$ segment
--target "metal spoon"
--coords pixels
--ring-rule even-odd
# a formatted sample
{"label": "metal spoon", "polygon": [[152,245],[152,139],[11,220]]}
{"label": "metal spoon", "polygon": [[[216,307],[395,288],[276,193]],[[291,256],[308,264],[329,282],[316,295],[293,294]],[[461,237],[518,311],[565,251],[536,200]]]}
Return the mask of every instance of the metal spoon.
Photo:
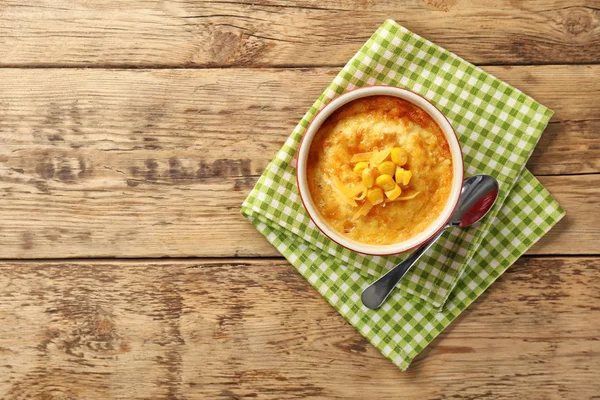
{"label": "metal spoon", "polygon": [[494,177],[487,175],[475,175],[464,181],[460,200],[448,223],[435,235],[415,251],[408,257],[364,290],[361,297],[363,304],[370,309],[376,309],[381,306],[397,283],[442,234],[447,228],[452,226],[467,227],[477,222],[485,216],[492,207],[498,195],[499,185]]}

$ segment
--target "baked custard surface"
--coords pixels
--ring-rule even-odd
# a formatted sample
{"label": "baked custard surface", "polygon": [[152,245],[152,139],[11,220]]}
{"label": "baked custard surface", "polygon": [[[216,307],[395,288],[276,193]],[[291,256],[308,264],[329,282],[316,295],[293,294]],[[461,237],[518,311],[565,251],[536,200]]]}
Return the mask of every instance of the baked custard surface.
{"label": "baked custard surface", "polygon": [[[322,125],[314,137],[309,153],[307,165],[308,186],[313,202],[324,220],[336,231],[346,237],[359,242],[377,245],[387,245],[407,240],[425,230],[439,216],[446,204],[451,191],[453,176],[452,159],[449,145],[441,129],[426,111],[405,100],[389,96],[371,96],[348,103],[331,115]],[[394,167],[412,172],[409,185],[397,184],[403,193],[398,200],[409,198],[403,201],[391,201],[384,197],[384,202],[370,207],[367,215],[359,215],[360,205],[368,200],[355,201],[356,206],[340,198],[339,191],[334,190],[335,182],[354,189],[362,184],[361,176],[355,171],[356,162],[352,162],[353,156],[365,153],[374,153],[393,148],[403,148],[408,156],[403,167]],[[371,165],[376,178],[379,173],[376,166]]]}

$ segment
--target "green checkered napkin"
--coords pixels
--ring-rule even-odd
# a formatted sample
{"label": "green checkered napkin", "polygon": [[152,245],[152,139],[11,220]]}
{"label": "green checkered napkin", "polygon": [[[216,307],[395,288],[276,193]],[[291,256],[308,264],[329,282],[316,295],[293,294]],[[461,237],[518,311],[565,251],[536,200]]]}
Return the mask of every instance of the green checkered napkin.
{"label": "green checkered napkin", "polygon": [[[305,115],[275,158],[269,165],[242,206],[242,212],[256,227],[340,313],[386,356],[402,369],[500,275],[564,215],[559,205],[524,166],[553,112],[526,95],[453,54],[388,20],[375,33],[342,70]],[[363,256],[340,247],[322,235],[308,217],[301,204],[295,182],[295,155],[303,133],[316,113],[336,96],[354,88],[373,84],[384,84],[408,88],[429,99],[447,116],[457,133],[462,146],[466,175],[485,173],[497,177],[501,188],[497,204],[483,222],[468,229],[450,229],[423,257],[402,280],[388,302],[377,311],[369,310],[359,301],[363,288],[406,256],[384,257]]]}

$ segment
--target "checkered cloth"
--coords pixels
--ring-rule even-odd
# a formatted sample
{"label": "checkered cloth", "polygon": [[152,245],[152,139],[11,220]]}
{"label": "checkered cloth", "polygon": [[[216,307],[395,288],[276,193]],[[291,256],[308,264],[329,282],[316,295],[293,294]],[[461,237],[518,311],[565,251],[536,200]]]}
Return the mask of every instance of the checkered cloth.
{"label": "checkered cloth", "polygon": [[[511,86],[388,19],[341,71],[302,119],[275,158],[269,165],[242,206],[242,212],[256,227],[341,314],[376,347],[402,369],[496,279],[564,215],[559,205],[524,166],[553,112]],[[340,247],[322,235],[310,220],[301,204],[295,181],[295,157],[302,135],[317,112],[335,97],[353,88],[377,83],[407,88],[429,99],[447,116],[457,133],[462,146],[466,175],[490,174],[500,181],[500,194],[495,206],[481,223],[467,229],[454,228],[447,231],[398,284],[398,288],[379,310],[369,310],[359,301],[362,290],[406,256],[376,257],[361,255]]]}

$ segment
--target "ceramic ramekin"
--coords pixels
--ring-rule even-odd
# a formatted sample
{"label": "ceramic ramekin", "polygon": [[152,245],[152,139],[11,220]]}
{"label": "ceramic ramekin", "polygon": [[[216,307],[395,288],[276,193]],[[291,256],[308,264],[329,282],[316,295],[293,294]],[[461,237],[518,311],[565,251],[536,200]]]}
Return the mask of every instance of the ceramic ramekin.
{"label": "ceramic ramekin", "polygon": [[[306,131],[299,148],[297,156],[297,183],[302,202],[310,218],[323,234],[336,243],[355,252],[371,255],[390,255],[402,253],[412,249],[422,244],[443,228],[450,218],[460,198],[464,174],[462,153],[458,139],[453,128],[447,119],[433,104],[423,97],[409,90],[390,86],[371,86],[353,90],[342,95],[332,101],[317,114]],[[333,229],[321,216],[315,206],[310,194],[307,181],[307,161],[313,139],[322,124],[331,114],[344,105],[356,99],[377,95],[394,96],[413,103],[428,113],[441,128],[449,144],[453,165],[453,180],[450,194],[447,202],[438,218],[423,231],[408,240],[388,245],[375,245],[363,243],[345,237]]]}

